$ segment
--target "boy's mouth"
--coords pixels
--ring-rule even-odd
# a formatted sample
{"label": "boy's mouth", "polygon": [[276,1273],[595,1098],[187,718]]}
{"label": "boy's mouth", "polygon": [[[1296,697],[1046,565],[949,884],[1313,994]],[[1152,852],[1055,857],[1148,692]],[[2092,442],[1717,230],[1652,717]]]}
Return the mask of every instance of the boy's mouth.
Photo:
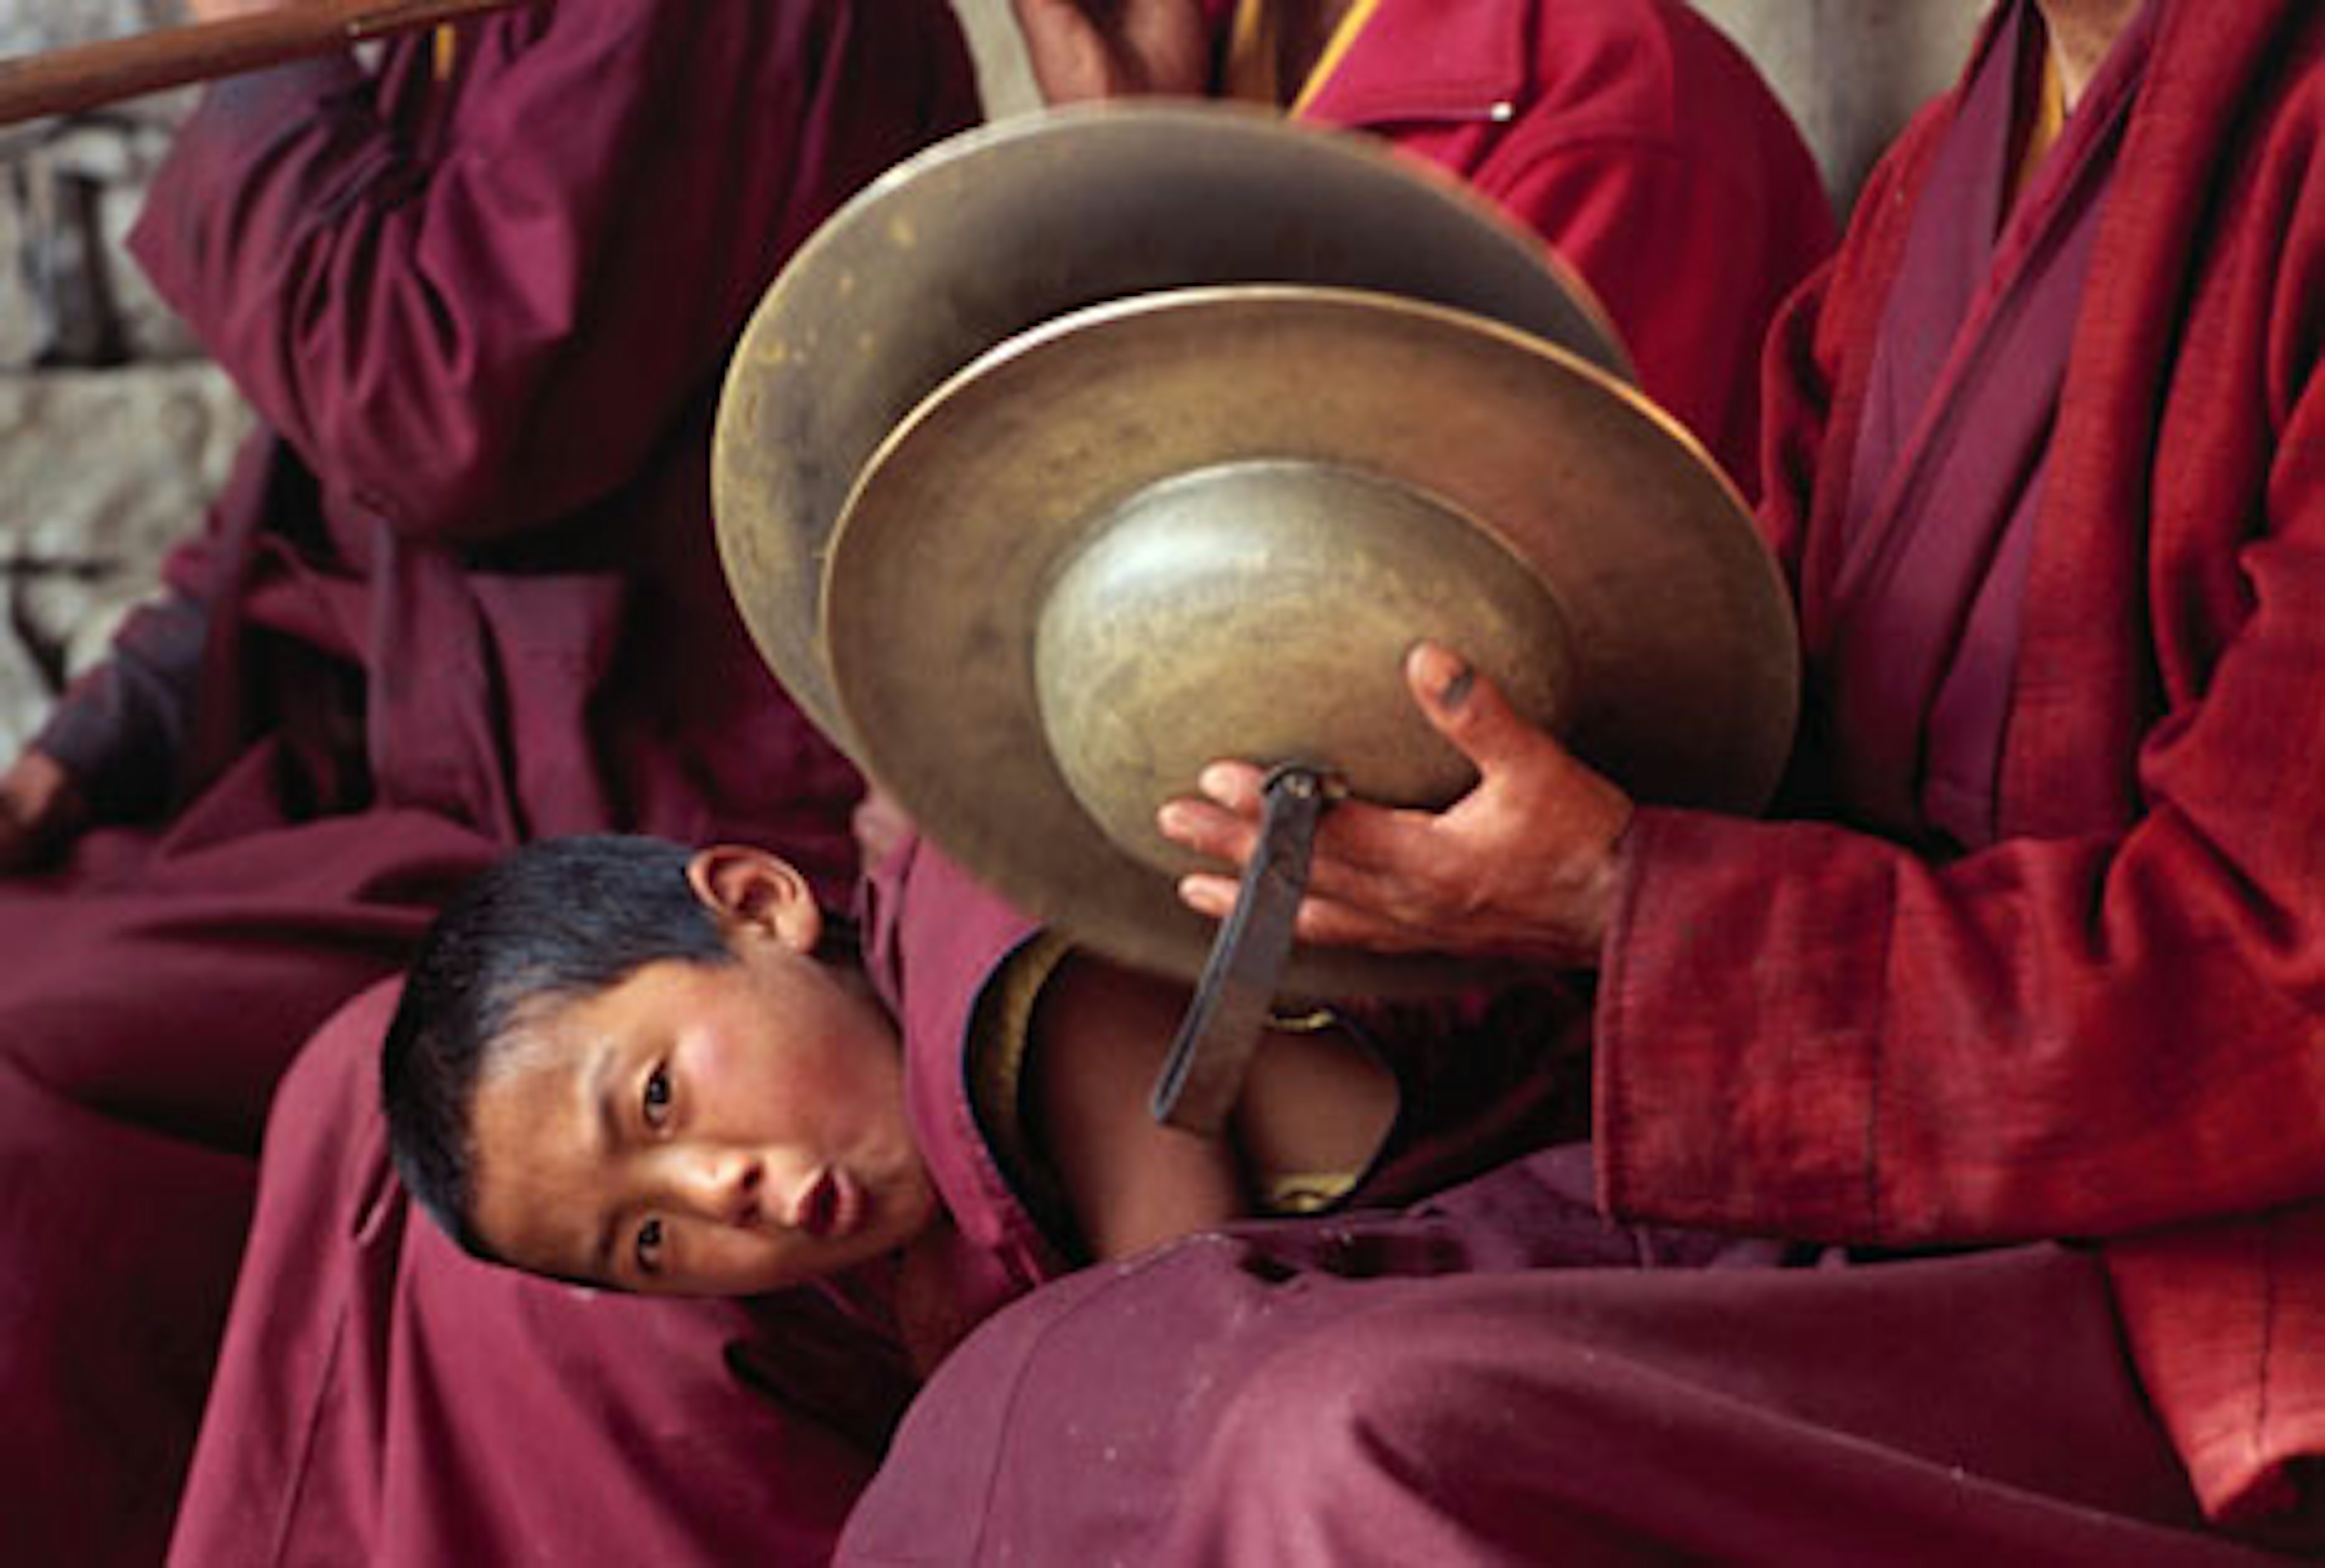
{"label": "boy's mouth", "polygon": [[859,1194],[842,1172],[828,1168],[820,1173],[795,1206],[792,1224],[799,1231],[817,1240],[829,1240],[844,1236],[852,1229],[861,1206]]}

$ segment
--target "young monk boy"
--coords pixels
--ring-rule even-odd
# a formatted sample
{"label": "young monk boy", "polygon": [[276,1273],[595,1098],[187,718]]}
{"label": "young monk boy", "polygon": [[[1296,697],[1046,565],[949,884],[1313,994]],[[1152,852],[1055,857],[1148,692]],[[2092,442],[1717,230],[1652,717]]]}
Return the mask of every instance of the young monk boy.
{"label": "young monk boy", "polygon": [[869,886],[863,926],[823,913],[805,876],[772,852],[729,844],[694,850],[641,836],[587,836],[531,845],[482,873],[438,920],[408,980],[382,1053],[390,1141],[406,1186],[472,1254],[553,1277],[647,1294],[755,1294],[862,1269],[888,1275],[902,1336],[922,1366],[1006,1300],[1080,1263],[1119,1257],[1246,1214],[1315,1211],[1350,1198],[1411,1194],[1555,1127],[1558,996],[1545,991],[1497,1003],[1489,1032],[1473,1002],[1321,1011],[1276,1025],[1257,1057],[1229,1140],[1203,1139],[1153,1121],[1147,1095],[1185,1002],[1181,988],[1070,950],[989,895],[926,844],[911,843]]}

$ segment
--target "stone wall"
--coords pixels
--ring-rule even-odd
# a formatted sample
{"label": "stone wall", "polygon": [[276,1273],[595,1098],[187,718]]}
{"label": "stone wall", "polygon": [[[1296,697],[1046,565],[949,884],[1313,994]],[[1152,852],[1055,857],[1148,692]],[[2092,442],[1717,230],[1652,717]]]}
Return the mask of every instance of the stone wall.
{"label": "stone wall", "polygon": [[[181,92],[112,107],[71,119],[0,126],[0,762],[13,756],[63,681],[100,651],[120,612],[152,586],[155,563],[168,543],[195,527],[249,419],[230,387],[146,287],[119,246],[187,96]],[[1971,0],[1699,0],[1756,58],[1806,131],[1835,191],[1844,201],[1909,108],[1952,75],[1980,7]],[[180,19],[174,0],[0,0],[0,56],[134,32]],[[1019,112],[1035,102],[1005,0],[958,0],[995,114]]]}
{"label": "stone wall", "polygon": [[[120,248],[146,177],[161,158],[186,96],[173,93],[70,118],[0,126],[0,757],[13,756],[62,682],[98,654],[121,612],[150,588],[166,544],[198,524],[206,497],[219,485],[248,416],[222,375],[200,357],[192,338],[154,297]],[[0,53],[16,54],[132,32],[178,18],[167,0],[0,0]]]}
{"label": "stone wall", "polygon": [[1815,149],[1837,203],[1845,209],[1876,156],[1915,107],[1951,82],[1962,63],[1985,6],[1979,0],[1696,0],[1700,9],[1728,31],[1756,61]]}

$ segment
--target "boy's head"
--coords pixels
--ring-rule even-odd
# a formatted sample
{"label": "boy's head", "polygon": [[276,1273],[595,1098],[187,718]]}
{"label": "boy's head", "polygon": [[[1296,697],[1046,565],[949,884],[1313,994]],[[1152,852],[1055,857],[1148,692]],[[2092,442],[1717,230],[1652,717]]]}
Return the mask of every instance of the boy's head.
{"label": "boy's head", "polygon": [[807,883],[792,867],[763,850],[723,846],[693,852],[657,840],[599,836],[545,841],[519,850],[483,873],[439,915],[411,972],[383,1053],[383,1090],[394,1159],[412,1193],[472,1253],[535,1272],[638,1291],[746,1294],[830,1274],[903,1245],[934,1216],[935,1198],[909,1128],[897,1034],[853,964],[820,961],[825,922]]}

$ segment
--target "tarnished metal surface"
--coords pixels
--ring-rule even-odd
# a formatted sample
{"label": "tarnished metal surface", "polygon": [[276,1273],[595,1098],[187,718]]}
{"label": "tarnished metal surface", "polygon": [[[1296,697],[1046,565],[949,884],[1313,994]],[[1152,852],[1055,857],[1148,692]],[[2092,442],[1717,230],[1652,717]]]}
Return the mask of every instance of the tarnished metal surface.
{"label": "tarnished metal surface", "polygon": [[[820,620],[832,691],[860,759],[947,851],[1028,912],[1130,963],[1191,978],[1201,967],[1213,926],[1177,904],[1172,879],[1187,863],[1147,822],[1214,756],[1310,764],[1347,778],[1356,794],[1405,803],[1440,801],[1462,787],[1461,765],[1424,725],[1398,676],[1403,651],[1425,636],[1463,650],[1586,756],[1644,799],[1747,810],[1763,803],[1784,761],[1796,713],[1796,654],[1785,590],[1740,501],[1697,445],[1622,382],[1537,338],[1458,311],[1357,291],[1250,285],[1153,292],[1061,317],[1000,346],[922,401],[872,457],[831,543]],[[1310,995],[1439,987],[1459,973],[1430,960],[1301,950],[1288,988]]]}
{"label": "tarnished metal surface", "polygon": [[848,492],[874,449],[918,402],[974,357],[1019,332],[1088,304],[1189,285],[1274,281],[1348,286],[1438,302],[1516,324],[1622,374],[1624,354],[1589,292],[1530,234],[1451,179],[1354,134],[1290,125],[1274,114],[1225,104],[1155,102],[1089,106],[1011,119],[959,136],[898,167],[833,217],[795,256],[762,302],[731,365],[718,415],[713,495],[722,557],[745,618],[770,665],[805,710],[846,746],[820,649],[817,603],[825,548]]}
{"label": "tarnished metal surface", "polygon": [[[1473,782],[1467,762],[1416,717],[1399,673],[1403,655],[1422,631],[1458,642],[1538,723],[1554,723],[1570,658],[1556,603],[1523,563],[1477,521],[1396,481],[1322,461],[1243,459],[1169,478],[1137,492],[1107,515],[1091,518],[1042,590],[1034,622],[1033,668],[1039,721],[1051,757],[1079,804],[1120,849],[1166,873],[1184,869],[1184,855],[1154,829],[1153,810],[1220,756],[1313,765],[1370,799],[1428,805],[1450,803]],[[1217,448],[1234,433],[1206,428],[1208,410],[1176,409],[1194,442]]]}

